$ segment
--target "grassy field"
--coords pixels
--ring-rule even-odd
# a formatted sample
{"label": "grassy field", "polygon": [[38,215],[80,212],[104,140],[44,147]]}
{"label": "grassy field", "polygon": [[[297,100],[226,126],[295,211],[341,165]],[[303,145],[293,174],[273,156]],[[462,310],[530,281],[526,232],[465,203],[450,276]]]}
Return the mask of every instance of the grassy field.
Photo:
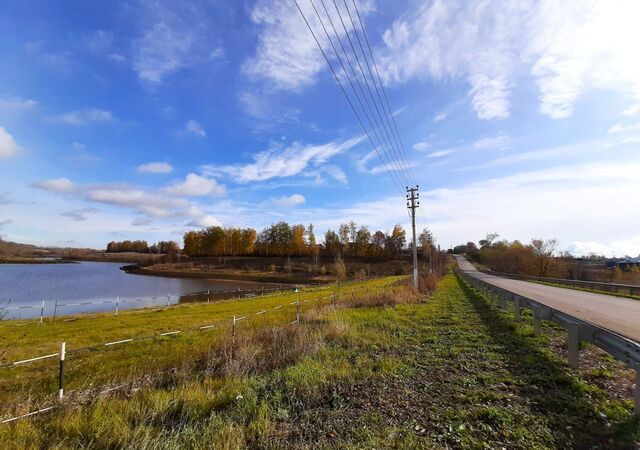
{"label": "grassy field", "polygon": [[[14,320],[0,322],[0,365],[59,352],[60,342],[66,342],[67,355],[65,373],[66,387],[69,391],[92,392],[102,386],[116,385],[122,382],[183,365],[209,352],[211,346],[230,337],[233,316],[247,316],[237,326],[238,334],[255,327],[275,327],[290,323],[296,316],[296,307],[292,302],[300,301],[301,312],[330,303],[329,295],[339,293],[338,302],[349,301],[352,289],[358,297],[367,293],[372,295],[403,279],[402,276],[348,283],[339,290],[335,284],[306,289],[298,293],[281,293],[248,299],[219,301],[209,304],[183,304],[170,308],[148,309],[121,311],[117,318],[111,312],[88,317],[82,315],[61,317],[53,324],[50,319],[40,325],[35,320],[25,321]],[[0,369],[0,401],[3,405],[2,415],[6,417],[30,411],[52,400],[57,392],[57,357],[41,361]],[[103,344],[132,338],[142,338],[136,341],[107,346]],[[176,335],[158,336],[160,333],[182,331]]]}
{"label": "grassy field", "polygon": [[582,352],[580,372],[568,368],[563,355],[564,333],[556,327],[545,323],[543,336],[535,337],[529,324],[514,324],[510,313],[499,310],[452,275],[447,275],[432,298],[423,302],[375,307],[363,302],[362,307],[323,313],[308,311],[303,316],[304,326],[287,328],[282,335],[262,332],[247,333],[242,353],[218,368],[186,377],[184,371],[161,381],[91,400],[71,402],[53,413],[0,428],[0,442],[10,448],[345,448],[636,448],[640,440],[640,423],[631,415],[631,371],[590,346]]}

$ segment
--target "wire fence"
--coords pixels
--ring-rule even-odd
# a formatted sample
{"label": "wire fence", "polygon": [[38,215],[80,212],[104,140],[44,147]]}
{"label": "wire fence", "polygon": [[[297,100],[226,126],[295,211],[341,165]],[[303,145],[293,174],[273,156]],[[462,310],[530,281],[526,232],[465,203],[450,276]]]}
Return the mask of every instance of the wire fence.
{"label": "wire fence", "polygon": [[[64,366],[69,354],[76,358],[79,353],[87,353],[107,348],[122,347],[132,343],[148,340],[155,340],[172,336],[177,337],[191,333],[200,333],[216,329],[220,330],[225,326],[230,326],[232,358],[235,350],[237,337],[239,332],[238,325],[241,321],[251,321],[262,318],[266,314],[285,310],[289,308],[295,308],[295,312],[291,313],[295,320],[288,320],[282,326],[288,326],[301,323],[301,306],[314,303],[321,305],[323,301],[330,300],[329,306],[334,307],[340,302],[350,298],[353,303],[356,294],[365,291],[366,298],[374,293],[379,294],[387,292],[394,287],[394,282],[386,285],[352,287],[350,291],[346,286],[340,286],[328,295],[298,300],[239,314],[233,314],[231,318],[218,320],[210,323],[204,323],[198,326],[179,329],[172,329],[145,336],[133,336],[121,339],[99,343],[67,350],[66,342],[60,343],[60,351],[44,355],[35,356],[0,365],[0,369],[5,370],[27,365],[44,360],[58,359],[59,364],[57,368],[58,388],[58,400],[62,401],[65,396],[65,373]],[[50,404],[43,408],[20,415],[5,418],[0,420],[0,424],[6,424],[14,421],[50,411],[57,408],[60,404]],[[123,384],[102,390],[99,395],[114,391],[129,384],[129,381]],[[283,328],[278,326],[278,330]]]}
{"label": "wire fence", "polygon": [[[169,293],[165,296],[151,296],[130,298],[115,296],[117,298],[86,301],[69,301],[62,303],[57,300],[49,301],[44,300],[39,303],[34,304],[0,307],[0,316],[4,320],[20,322],[12,326],[26,326],[43,323],[50,318],[52,322],[61,321],[75,321],[81,319],[104,317],[105,313],[112,312],[114,316],[118,316],[121,310],[174,307],[187,303],[206,303],[223,300],[261,297],[274,294],[298,292],[304,289],[324,288],[341,285],[346,286],[363,280],[355,280],[347,282],[301,284],[289,285],[281,284],[277,287],[269,288],[262,287],[253,289],[233,289],[220,291],[214,290],[201,291],[185,294],[173,294]],[[35,309],[36,313],[27,318],[11,316],[11,311],[27,311]],[[74,308],[69,317],[60,318],[69,308]],[[387,276],[367,277],[364,280],[372,280],[384,278]]]}
{"label": "wire fence", "polygon": [[[117,296],[111,299],[84,301],[70,301],[62,303],[57,300],[50,301],[42,300],[41,303],[25,305],[8,306],[0,308],[0,317],[6,314],[5,320],[27,320],[15,326],[24,326],[36,323],[41,325],[46,318],[51,318],[54,323],[62,313],[72,308],[75,316],[62,319],[64,321],[77,320],[81,318],[99,317],[88,315],[93,312],[103,314],[111,311],[117,317],[122,309],[138,309],[158,307],[168,307],[175,306],[183,302],[187,303],[196,302],[209,303],[213,300],[228,299],[252,298],[280,292],[296,292],[297,286],[282,286],[275,288],[238,289],[218,291],[214,290],[201,291],[185,294],[173,294],[169,293],[165,296],[150,296],[130,298]],[[36,311],[28,317],[23,319],[18,315],[10,315],[15,311],[20,312],[29,310]]]}

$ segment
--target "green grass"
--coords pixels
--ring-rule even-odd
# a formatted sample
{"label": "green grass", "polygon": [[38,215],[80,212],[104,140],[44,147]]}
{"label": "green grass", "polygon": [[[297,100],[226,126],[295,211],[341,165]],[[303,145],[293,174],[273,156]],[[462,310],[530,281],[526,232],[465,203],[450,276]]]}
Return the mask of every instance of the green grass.
{"label": "green grass", "polygon": [[[263,327],[283,325],[295,319],[295,305],[289,304],[300,299],[302,312],[315,306],[314,299],[338,292],[335,285],[303,290],[299,293],[274,294],[249,299],[221,301],[208,304],[186,304],[169,308],[122,311],[116,318],[112,313],[99,314],[95,319],[76,316],[61,317],[55,324],[48,320],[40,326],[34,321],[0,321],[0,344],[7,349],[2,356],[2,364],[58,352],[62,341],[66,342],[67,354],[65,371],[66,389],[84,391],[106,385],[112,385],[147,374],[183,365],[207,351],[208,347],[229,336],[233,315],[248,317],[237,324],[239,333],[258,324]],[[30,410],[37,405],[53,399],[57,390],[57,357],[14,367],[0,369],[0,403],[4,404],[3,415]],[[400,280],[404,277],[389,277],[381,279],[355,282],[341,287],[338,302],[349,298],[353,288],[356,293],[375,292]],[[105,347],[104,343],[136,337],[152,336],[174,330],[184,330],[182,334],[142,340],[130,343]],[[97,349],[77,351],[82,348],[97,344]],[[199,326],[216,325],[205,331],[200,331]],[[254,314],[263,310],[271,310],[261,315]],[[320,302],[325,305],[330,301],[326,299]],[[29,401],[23,402],[26,393]],[[273,309],[282,304],[282,309]],[[69,318],[78,320],[64,321]]]}
{"label": "green grass", "polygon": [[[283,366],[234,376],[212,373],[176,379],[78,404],[70,404],[49,415],[21,421],[9,427],[0,427],[0,441],[9,448],[229,448],[566,448],[633,448],[640,439],[640,424],[631,415],[631,402],[617,400],[600,388],[587,382],[555,353],[549,339],[560,331],[544,324],[545,336],[535,337],[529,325],[513,323],[511,313],[502,311],[453,276],[447,275],[432,298],[421,304],[343,309],[323,317],[308,315],[306,327],[316,326],[323,344]],[[622,375],[612,362],[604,362],[596,375],[608,378]],[[343,324],[342,331],[328,336],[322,331],[336,321]],[[269,352],[257,353],[259,361]]]}

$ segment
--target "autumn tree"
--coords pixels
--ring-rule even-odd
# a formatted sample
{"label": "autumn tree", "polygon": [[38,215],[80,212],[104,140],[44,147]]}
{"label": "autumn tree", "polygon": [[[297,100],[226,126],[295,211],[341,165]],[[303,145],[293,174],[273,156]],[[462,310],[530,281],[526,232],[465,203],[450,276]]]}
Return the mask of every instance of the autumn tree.
{"label": "autumn tree", "polygon": [[558,246],[558,241],[555,239],[544,240],[540,239],[532,239],[531,244],[534,251],[535,259],[535,266],[539,277],[546,277],[553,265],[553,255]]}
{"label": "autumn tree", "polygon": [[324,244],[325,246],[325,251],[328,256],[336,256],[341,254],[341,247],[342,247],[339,236],[335,232],[331,230],[327,230],[325,234]]}
{"label": "autumn tree", "polygon": [[332,273],[335,275],[338,280],[343,280],[346,276],[346,266],[341,256],[337,256],[334,261],[333,265],[332,266]]}
{"label": "autumn tree", "polygon": [[348,223],[342,223],[339,228],[338,233],[339,240],[342,246],[342,250],[345,255],[349,253],[350,247],[349,249],[350,237],[350,227]]}
{"label": "autumn tree", "polygon": [[293,254],[297,256],[302,256],[307,254],[307,245],[305,241],[305,234],[306,230],[304,225],[299,224],[292,227],[292,240]]}
{"label": "autumn tree", "polygon": [[402,250],[405,246],[406,240],[406,231],[398,224],[394,226],[394,227],[390,235],[386,237],[385,248],[388,257],[394,257],[399,255]]}
{"label": "autumn tree", "polygon": [[379,258],[383,256],[385,251],[386,235],[383,231],[376,231],[371,239],[371,256],[374,257]]}
{"label": "autumn tree", "polygon": [[371,234],[367,227],[361,226],[356,233],[354,239],[354,252],[355,256],[360,257],[365,257],[369,255],[369,249],[371,237]]}

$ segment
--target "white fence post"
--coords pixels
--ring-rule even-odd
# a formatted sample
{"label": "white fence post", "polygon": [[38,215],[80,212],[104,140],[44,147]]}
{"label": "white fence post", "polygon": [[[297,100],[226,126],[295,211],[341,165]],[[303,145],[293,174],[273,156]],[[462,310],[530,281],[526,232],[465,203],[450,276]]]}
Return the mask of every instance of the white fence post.
{"label": "white fence post", "polygon": [[59,376],[59,391],[58,396],[59,400],[62,400],[64,393],[64,364],[66,353],[66,342],[62,342],[61,345],[60,353]]}
{"label": "white fence post", "polygon": [[299,325],[300,321],[300,301],[299,296],[296,303],[296,321]]}
{"label": "white fence post", "polygon": [[633,409],[633,414],[634,414],[639,417],[640,417],[640,367],[636,369],[636,389],[633,394],[633,401],[635,405]]}
{"label": "white fence post", "polygon": [[119,296],[117,296],[116,302],[116,306],[115,315],[118,316],[119,310]]}
{"label": "white fence post", "polygon": [[635,402],[634,410],[634,414],[639,417],[640,417],[640,369],[639,367],[636,371],[635,383],[636,385],[634,393],[634,404]]}
{"label": "white fence post", "polygon": [[45,306],[45,302],[46,301],[42,300],[41,312],[40,317],[40,322],[38,323],[42,324],[43,322],[44,310]]}
{"label": "white fence post", "polygon": [[168,293],[167,300],[167,308],[171,307],[170,306],[171,299],[171,295],[172,294]]}

